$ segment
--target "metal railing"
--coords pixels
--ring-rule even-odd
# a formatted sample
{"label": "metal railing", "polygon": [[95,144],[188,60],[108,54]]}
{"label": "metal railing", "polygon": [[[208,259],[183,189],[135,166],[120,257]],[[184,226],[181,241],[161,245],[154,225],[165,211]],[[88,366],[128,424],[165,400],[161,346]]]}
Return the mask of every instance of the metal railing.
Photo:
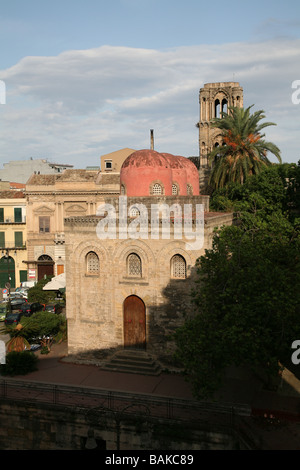
{"label": "metal railing", "polygon": [[251,409],[248,405],[233,403],[213,403],[182,399],[138,393],[121,392],[102,389],[35,382],[12,379],[0,379],[0,402],[7,400],[24,404],[33,403],[45,404],[72,409],[87,415],[104,414],[110,413],[119,421],[127,416],[139,416],[145,418],[157,418],[192,424],[194,423],[202,430],[209,432],[218,432],[234,436],[249,449],[260,449],[262,444],[247,423],[247,418],[251,417]]}
{"label": "metal railing", "polygon": [[8,378],[10,379],[0,379],[0,398],[4,399],[20,401],[45,403],[67,407],[91,408],[100,407],[104,407],[113,411],[117,411],[127,407],[130,413],[130,407],[141,405],[146,406],[151,416],[169,419],[187,420],[203,418],[208,414],[217,418],[227,416],[231,417],[233,413],[242,416],[249,416],[251,412],[250,408],[246,405],[232,404],[218,404],[160,396],[155,396],[147,394],[112,391],[104,389],[99,389],[84,387],[70,386],[17,380]]}
{"label": "metal railing", "polygon": [[0,250],[4,251],[11,250],[15,250],[26,249],[26,243],[7,242],[0,242]]}

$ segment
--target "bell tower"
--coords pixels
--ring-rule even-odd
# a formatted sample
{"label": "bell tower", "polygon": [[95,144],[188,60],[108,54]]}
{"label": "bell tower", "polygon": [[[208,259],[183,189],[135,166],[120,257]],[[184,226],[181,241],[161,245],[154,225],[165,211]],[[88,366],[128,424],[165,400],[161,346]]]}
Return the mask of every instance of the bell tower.
{"label": "bell tower", "polygon": [[243,107],[243,89],[238,82],[219,82],[217,83],[207,83],[200,90],[199,96],[200,112],[200,119],[197,125],[199,128],[199,147],[200,169],[209,169],[208,155],[213,149],[216,146],[222,145],[222,138],[219,129],[211,127],[211,120],[214,118],[220,118],[222,112],[227,112],[229,107]]}

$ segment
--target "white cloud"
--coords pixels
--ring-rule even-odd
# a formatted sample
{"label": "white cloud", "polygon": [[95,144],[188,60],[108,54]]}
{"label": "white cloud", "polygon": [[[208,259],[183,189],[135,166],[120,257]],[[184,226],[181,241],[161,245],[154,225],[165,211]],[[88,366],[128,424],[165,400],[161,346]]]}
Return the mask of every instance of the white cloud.
{"label": "white cloud", "polygon": [[99,156],[123,147],[140,148],[149,147],[149,129],[155,129],[155,143],[158,150],[185,155],[198,155],[198,135],[195,127],[199,114],[198,93],[204,83],[220,81],[239,81],[244,90],[244,106],[255,104],[254,109],[265,109],[266,119],[277,123],[277,127],[266,130],[268,140],[272,140],[281,147],[283,161],[298,161],[300,157],[297,144],[300,124],[300,105],[296,106],[291,101],[293,80],[300,79],[300,40],[278,40],[258,43],[241,43],[184,47],[163,51],[105,46],[96,49],[67,51],[55,57],[26,57],[12,67],[1,72],[1,79],[5,81],[7,90],[6,105],[0,107],[1,161],[41,156],[80,167],[99,163]]}

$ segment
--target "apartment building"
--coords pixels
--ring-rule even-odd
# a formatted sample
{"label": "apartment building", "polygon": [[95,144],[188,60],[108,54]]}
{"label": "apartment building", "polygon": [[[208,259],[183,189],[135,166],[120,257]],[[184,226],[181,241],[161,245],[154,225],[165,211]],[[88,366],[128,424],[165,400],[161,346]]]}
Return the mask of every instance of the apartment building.
{"label": "apartment building", "polygon": [[1,256],[0,261],[0,288],[5,288],[9,282],[12,289],[20,285],[20,283],[27,280],[27,267],[26,263],[27,257],[27,249],[26,212],[26,200],[24,192],[11,190],[0,191],[0,252]]}

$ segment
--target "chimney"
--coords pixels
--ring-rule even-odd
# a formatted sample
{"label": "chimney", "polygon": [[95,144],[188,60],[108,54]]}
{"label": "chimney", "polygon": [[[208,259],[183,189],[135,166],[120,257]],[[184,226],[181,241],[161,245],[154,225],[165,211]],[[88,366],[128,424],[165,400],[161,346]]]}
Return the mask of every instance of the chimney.
{"label": "chimney", "polygon": [[154,150],[154,131],[152,128],[150,131],[150,139],[151,147],[150,145],[151,150]]}

